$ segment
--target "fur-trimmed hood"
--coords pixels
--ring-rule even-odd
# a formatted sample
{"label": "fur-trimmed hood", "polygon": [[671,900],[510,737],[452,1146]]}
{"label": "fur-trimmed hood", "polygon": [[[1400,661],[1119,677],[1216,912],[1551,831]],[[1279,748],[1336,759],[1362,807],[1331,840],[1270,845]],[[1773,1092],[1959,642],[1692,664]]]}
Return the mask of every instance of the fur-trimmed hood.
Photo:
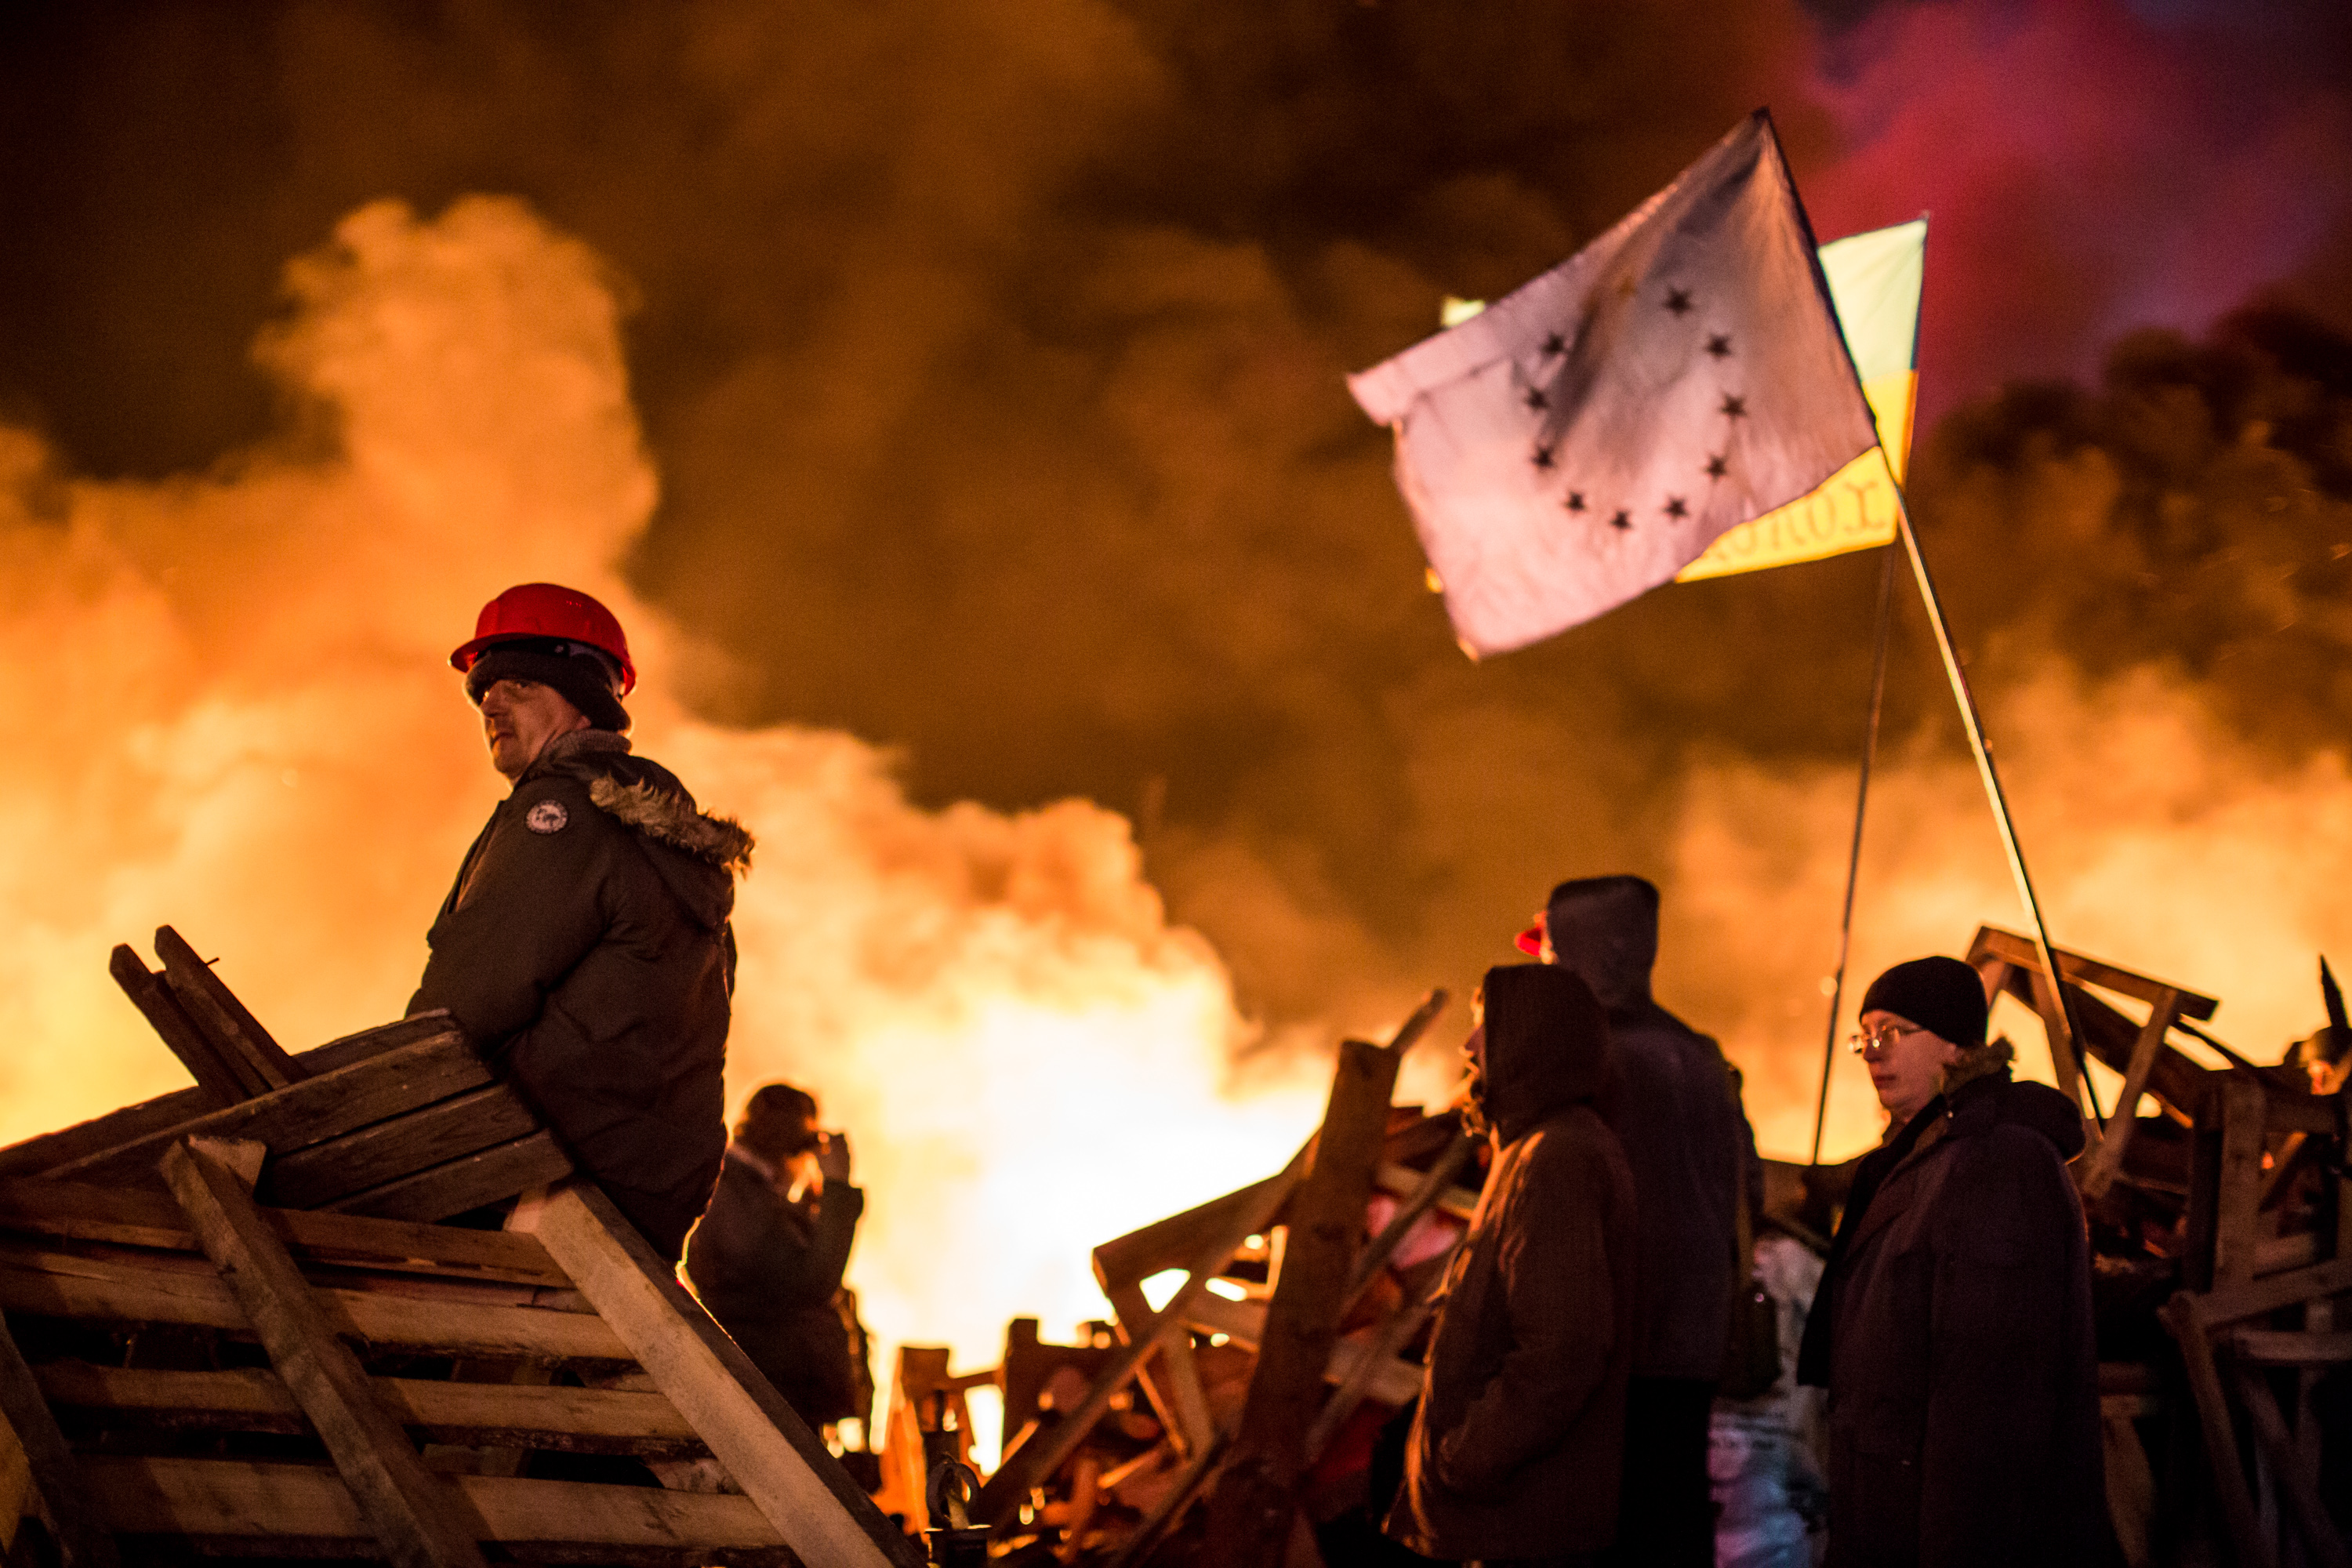
{"label": "fur-trimmed hood", "polygon": [[734,879],[748,872],[754,847],[753,837],[734,819],[701,812],[688,788],[664,766],[631,753],[629,740],[617,733],[592,729],[572,732],[553,740],[518,781],[518,787],[538,777],[560,773],[582,784],[595,807],[637,834],[664,880],[698,918],[715,929],[731,913]]}
{"label": "fur-trimmed hood", "polygon": [[594,778],[589,785],[591,802],[609,815],[652,838],[738,877],[749,871],[754,843],[753,837],[734,819],[697,811],[690,797],[661,788],[650,781],[625,784],[610,774]]}

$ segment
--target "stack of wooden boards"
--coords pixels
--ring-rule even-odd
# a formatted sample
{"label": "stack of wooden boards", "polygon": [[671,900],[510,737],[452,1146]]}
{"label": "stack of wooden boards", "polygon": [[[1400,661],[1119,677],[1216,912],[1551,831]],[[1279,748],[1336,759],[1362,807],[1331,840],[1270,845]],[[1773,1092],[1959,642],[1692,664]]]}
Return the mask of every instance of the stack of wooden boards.
{"label": "stack of wooden boards", "polygon": [[[921,1556],[877,1510],[513,1093],[440,1016],[406,1020],[299,1054],[286,1054],[167,927],[157,938],[162,973],[118,949],[114,971],[198,1085],[0,1152],[0,1545],[8,1561],[82,1563],[216,1557],[467,1564],[488,1562],[910,1565]],[[502,1231],[429,1223],[517,1199]]]}

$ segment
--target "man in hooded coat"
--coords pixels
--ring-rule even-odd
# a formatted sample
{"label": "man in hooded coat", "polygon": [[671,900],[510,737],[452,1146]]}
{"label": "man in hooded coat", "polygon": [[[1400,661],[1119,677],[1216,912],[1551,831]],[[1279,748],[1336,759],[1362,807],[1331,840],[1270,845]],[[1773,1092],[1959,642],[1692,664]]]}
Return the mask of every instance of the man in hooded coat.
{"label": "man in hooded coat", "polygon": [[451,656],[481,714],[493,765],[512,785],[468,850],[427,940],[431,953],[409,1015],[446,1008],[470,1040],[525,1093],[583,1166],[662,1257],[674,1262],[715,1184],[726,1142],[722,1080],[735,956],[730,922],[735,875],[748,865],[752,840],[737,823],[700,813],[687,788],[666,768],[631,753],[619,693],[633,672],[617,620],[591,596],[552,584],[521,584],[485,606],[475,638]]}
{"label": "man in hooded coat", "polygon": [[1635,1232],[1633,1182],[1616,1138],[1593,1109],[1610,1071],[1609,1035],[1598,1004],[1575,975],[1534,964],[1491,969],[1485,979],[1483,1026],[1472,1036],[1472,1094],[1496,1151],[1483,1194],[1448,1274],[1408,1447],[1405,1485],[1386,1525],[1390,1534],[1423,1555],[1496,1568],[1568,1568],[1591,1563],[1614,1535],[1626,1383],[1632,1363]]}
{"label": "man in hooded coat", "polygon": [[1867,1205],[1841,1227],[1829,1309],[1829,1563],[1833,1568],[1954,1568],[1975,1564],[2053,1565],[2100,1561],[2107,1554],[2096,1360],[2084,1215],[2066,1163],[2084,1146],[2080,1110],[2054,1089],[2011,1079],[2005,1044],[1986,1044],[1987,999],[1973,968],[1938,956],[1897,965],[1875,981],[1863,1001],[1862,1025],[1874,1050],[1932,1048],[1940,1056],[1942,1094],[1918,1111]]}
{"label": "man in hooded coat", "polygon": [[1748,1260],[1738,1259],[1736,1205],[1760,1191],[1761,1169],[1731,1070],[1717,1044],[1659,1005],[1650,992],[1658,943],[1659,890],[1643,877],[1614,875],[1565,881],[1553,890],[1545,913],[1543,949],[1548,961],[1582,978],[1606,1011],[1616,1072],[1605,1111],[1623,1147],[1641,1210],[1639,1299],[1627,1410],[1621,1531],[1612,1560],[1648,1568],[1712,1568],[1715,1515],[1706,1466],[1710,1412],[1725,1363],[1736,1291],[1748,1279]]}

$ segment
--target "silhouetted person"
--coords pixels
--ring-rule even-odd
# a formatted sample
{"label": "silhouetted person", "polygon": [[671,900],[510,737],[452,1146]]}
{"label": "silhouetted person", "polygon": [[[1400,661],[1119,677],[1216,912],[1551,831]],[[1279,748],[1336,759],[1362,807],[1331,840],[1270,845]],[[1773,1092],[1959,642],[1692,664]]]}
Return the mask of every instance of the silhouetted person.
{"label": "silhouetted person", "polygon": [[863,1191],[849,1184],[850,1155],[846,1136],[818,1130],[816,1102],[804,1090],[772,1083],[754,1092],[730,1143],[716,1194],[686,1246],[686,1273],[705,1306],[812,1428],[868,1413],[860,1407],[853,1318],[842,1309],[842,1279],[864,1205]]}
{"label": "silhouetted person", "polygon": [[1415,1551],[1449,1562],[1568,1568],[1594,1562],[1614,1534],[1626,1384],[1633,1361],[1635,1220],[1633,1178],[1616,1138],[1593,1107],[1609,1074],[1609,1036],[1598,1002],[1576,976],[1536,964],[1490,969],[1483,988],[1483,1025],[1470,1039],[1473,1103],[1494,1144],[1493,1165],[1466,1237],[1451,1266],[1406,1455],[1406,1485],[1388,1521],[1389,1532]]}
{"label": "silhouetted person", "polygon": [[1736,1205],[1746,1200],[1754,1163],[1753,1142],[1728,1066],[1714,1040],[1692,1029],[1653,1000],[1650,981],[1657,952],[1659,894],[1646,879],[1621,874],[1567,881],[1555,888],[1546,910],[1544,951],[1549,962],[1583,978],[1606,1011],[1616,1066],[1606,1116],[1623,1145],[1642,1216],[1633,1374],[1628,1394],[1620,1532],[1612,1561],[1650,1568],[1712,1568],[1715,1512],[1706,1465],[1710,1411],[1725,1362],[1736,1289],[1748,1279],[1748,1260],[1737,1260]]}

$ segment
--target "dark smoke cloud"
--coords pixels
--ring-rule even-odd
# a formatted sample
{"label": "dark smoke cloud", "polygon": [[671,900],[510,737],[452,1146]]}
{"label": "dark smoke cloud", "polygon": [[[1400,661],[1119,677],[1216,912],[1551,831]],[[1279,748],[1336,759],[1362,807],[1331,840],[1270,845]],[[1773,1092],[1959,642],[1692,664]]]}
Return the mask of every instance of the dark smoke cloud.
{"label": "dark smoke cloud", "polygon": [[[170,474],[285,427],[244,356],[284,263],[363,201],[393,194],[429,212],[473,190],[517,194],[608,258],[633,300],[631,368],[666,496],[635,578],[730,655],[701,676],[713,717],[838,725],[903,747],[918,795],[1018,805],[1079,793],[1137,814],[1174,911],[1215,937],[1255,1007],[1297,1016],[1475,973],[1558,875],[1632,867],[1665,876],[1686,772],[1702,755],[1804,765],[1847,759],[1857,738],[1876,560],[1862,558],[1665,592],[1536,650],[1475,669],[1454,653],[1387,475],[1386,440],[1348,402],[1339,377],[1430,331],[1438,296],[1499,293],[1598,233],[1757,102],[1771,102],[1824,236],[1937,209],[1925,356],[1931,407],[1970,402],[1922,454],[1918,509],[1992,696],[2056,653],[2087,669],[2169,660],[2263,745],[2310,746],[2326,701],[2342,712],[2345,351],[2323,321],[2277,308],[2210,339],[2127,338],[2099,384],[1996,389],[2016,374],[2091,374],[2118,332],[2150,322],[2191,331],[2264,286],[2308,306],[2352,272],[2344,31],[2337,10],[2307,5],[2268,32],[2182,7],[1890,4],[1823,14],[1786,4],[1176,5],[1169,1],[355,6],[14,7],[0,35],[0,412],[36,421],[91,471]],[[1937,675],[1908,635],[1895,675],[1895,722],[1950,744]]]}

